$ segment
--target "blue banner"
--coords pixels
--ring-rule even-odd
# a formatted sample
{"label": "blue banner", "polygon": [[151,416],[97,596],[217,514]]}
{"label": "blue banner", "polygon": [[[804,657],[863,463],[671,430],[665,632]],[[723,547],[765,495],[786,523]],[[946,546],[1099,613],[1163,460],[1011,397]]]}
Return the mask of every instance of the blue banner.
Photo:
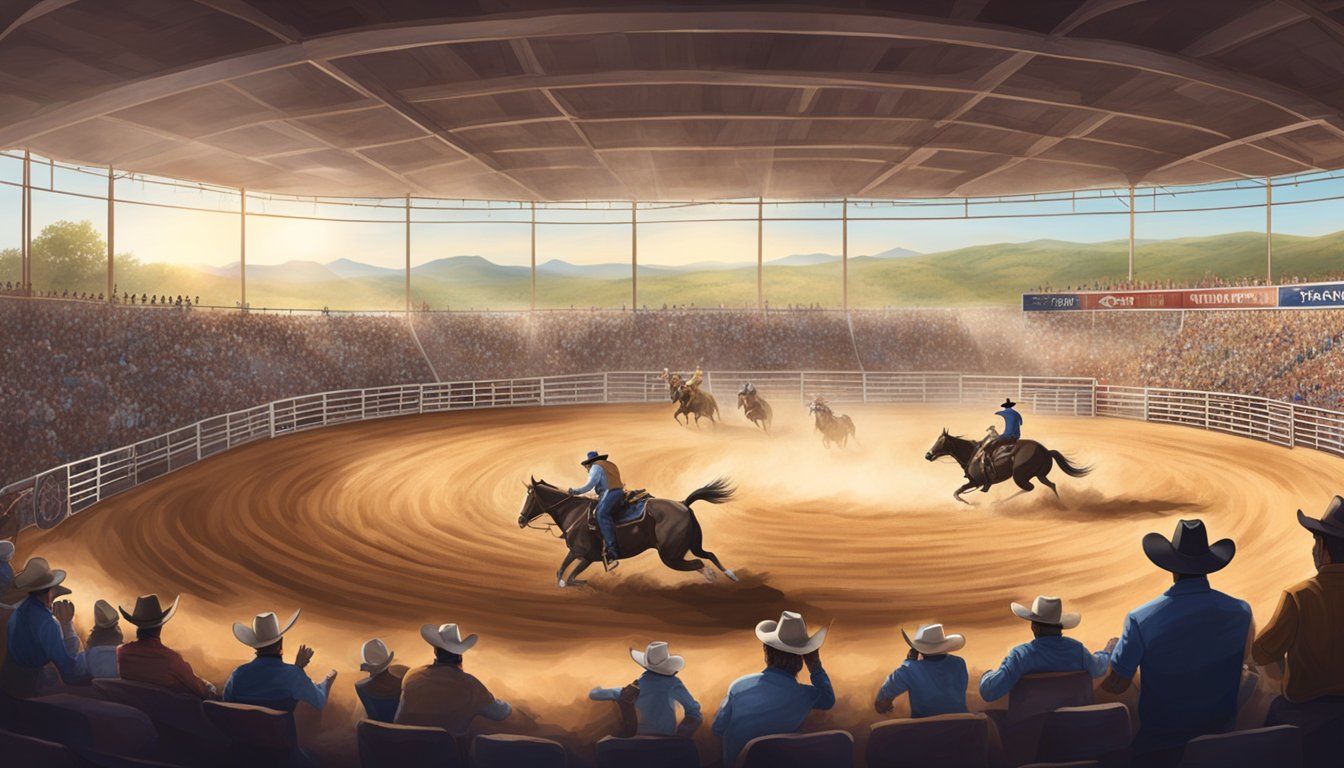
{"label": "blue banner", "polygon": [[1052,311],[1079,310],[1083,309],[1082,297],[1077,294],[1067,293],[1049,294],[1023,294],[1022,301],[1022,311]]}
{"label": "blue banner", "polygon": [[1284,308],[1337,307],[1344,306],[1344,283],[1329,283],[1325,284],[1282,286],[1278,288],[1279,300],[1279,306]]}

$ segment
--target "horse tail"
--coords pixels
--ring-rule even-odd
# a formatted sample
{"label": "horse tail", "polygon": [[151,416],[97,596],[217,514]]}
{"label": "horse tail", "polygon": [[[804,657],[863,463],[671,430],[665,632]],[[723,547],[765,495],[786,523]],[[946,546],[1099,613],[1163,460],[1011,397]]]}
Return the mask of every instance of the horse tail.
{"label": "horse tail", "polygon": [[681,503],[689,509],[695,501],[704,501],[714,504],[720,504],[729,500],[734,496],[735,488],[727,478],[721,476],[710,483],[695,490]]}
{"label": "horse tail", "polygon": [[1051,450],[1047,453],[1067,475],[1074,477],[1082,477],[1088,475],[1092,470],[1091,466],[1078,467],[1070,463],[1068,459],[1057,450]]}

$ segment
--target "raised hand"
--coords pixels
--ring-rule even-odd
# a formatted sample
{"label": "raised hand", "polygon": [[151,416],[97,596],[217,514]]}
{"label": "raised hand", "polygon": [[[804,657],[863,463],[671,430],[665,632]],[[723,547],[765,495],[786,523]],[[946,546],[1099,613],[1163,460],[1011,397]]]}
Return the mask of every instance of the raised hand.
{"label": "raised hand", "polygon": [[73,620],[75,613],[75,606],[70,600],[61,600],[54,603],[52,610],[53,615],[63,627],[70,625]]}
{"label": "raised hand", "polygon": [[301,669],[306,667],[313,657],[314,653],[312,649],[305,645],[301,645],[296,654],[295,665]]}

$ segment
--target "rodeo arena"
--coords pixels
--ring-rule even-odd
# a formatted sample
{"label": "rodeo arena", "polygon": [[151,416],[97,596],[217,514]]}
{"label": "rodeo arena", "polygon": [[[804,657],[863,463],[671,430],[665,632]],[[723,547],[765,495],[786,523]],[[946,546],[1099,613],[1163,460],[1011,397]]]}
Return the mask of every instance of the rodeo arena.
{"label": "rodeo arena", "polygon": [[561,2],[556,0],[7,0],[0,8],[0,767],[373,768],[908,768],[1344,766],[1344,122],[1344,3],[1331,0],[922,0]]}

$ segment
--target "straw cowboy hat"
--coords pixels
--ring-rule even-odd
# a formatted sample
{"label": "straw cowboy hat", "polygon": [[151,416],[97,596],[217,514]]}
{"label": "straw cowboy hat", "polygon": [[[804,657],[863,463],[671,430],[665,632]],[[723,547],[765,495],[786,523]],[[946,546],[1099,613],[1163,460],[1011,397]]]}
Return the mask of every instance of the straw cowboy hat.
{"label": "straw cowboy hat", "polygon": [[904,640],[912,648],[922,654],[931,655],[950,653],[960,649],[965,646],[965,637],[960,634],[945,635],[943,624],[920,625],[912,639],[902,627],[901,633]]}
{"label": "straw cowboy hat", "polygon": [[631,649],[630,654],[635,663],[647,670],[658,674],[671,675],[675,674],[683,669],[685,665],[684,657],[670,655],[668,643],[659,641],[649,643],[645,651]]}
{"label": "straw cowboy hat", "polygon": [[13,542],[8,540],[0,540],[0,562],[8,562],[12,560],[15,552],[15,546]]}
{"label": "straw cowboy hat", "polygon": [[478,638],[477,634],[472,634],[463,639],[458,624],[445,624],[437,626],[430,624],[421,626],[420,633],[422,638],[432,646],[458,655],[462,655],[477,644]]}
{"label": "straw cowboy hat", "polygon": [[581,461],[581,466],[588,466],[596,461],[608,459],[608,454],[600,454],[595,451],[589,451],[585,460]]}
{"label": "straw cowboy hat", "polygon": [[1081,615],[1075,612],[1066,614],[1062,610],[1062,602],[1059,597],[1043,596],[1036,596],[1030,608],[1015,602],[1011,603],[1011,610],[1017,617],[1030,621],[1045,624],[1057,625],[1065,629],[1071,629],[1077,626],[1081,621]]}
{"label": "straw cowboy hat", "polygon": [[96,601],[94,606],[95,628],[106,629],[116,626],[118,620],[118,614],[115,608],[108,602],[100,599]]}
{"label": "straw cowboy hat", "polygon": [[1144,535],[1142,542],[1144,553],[1158,567],[1170,572],[1182,574],[1205,575],[1223,569],[1235,556],[1235,543],[1230,539],[1221,539],[1210,546],[1206,528],[1201,520],[1179,520],[1171,541],[1157,532]]}
{"label": "straw cowboy hat", "polygon": [[55,588],[54,596],[58,597],[71,594],[71,589],[61,586],[67,575],[65,570],[52,569],[45,558],[39,557],[34,557],[29,559],[22,571],[15,575],[11,584],[11,591],[19,593],[39,592],[49,588]]}
{"label": "straw cowboy hat", "polygon": [[1006,398],[1003,404],[1001,404],[1001,408],[1010,408],[1015,407],[1016,403],[1009,398]]}
{"label": "straw cowboy hat", "polygon": [[825,640],[827,629],[822,627],[809,637],[807,630],[807,625],[799,613],[785,610],[778,621],[768,620],[760,622],[755,629],[756,635],[762,643],[778,650],[799,655],[805,655],[819,649]]}
{"label": "straw cowboy hat", "polygon": [[1297,512],[1298,521],[1302,526],[1315,534],[1340,538],[1344,538],[1344,499],[1336,495],[1330,502],[1324,515],[1318,519],[1306,516],[1300,508]]}
{"label": "straw cowboy hat", "polygon": [[394,657],[394,653],[390,651],[384,642],[379,639],[371,639],[363,644],[361,651],[362,662],[359,669],[374,675],[380,674],[389,667]]}
{"label": "straw cowboy hat", "polygon": [[233,634],[241,643],[255,649],[264,648],[276,643],[293,627],[300,615],[300,609],[289,620],[282,629],[274,612],[267,612],[256,615],[253,620],[251,628],[238,622],[233,624]]}
{"label": "straw cowboy hat", "polygon": [[172,618],[178,606],[179,597],[175,598],[171,605],[165,611],[161,606],[159,598],[157,594],[138,596],[133,611],[129,612],[123,607],[117,607],[121,614],[129,623],[139,628],[152,628],[162,626]]}

